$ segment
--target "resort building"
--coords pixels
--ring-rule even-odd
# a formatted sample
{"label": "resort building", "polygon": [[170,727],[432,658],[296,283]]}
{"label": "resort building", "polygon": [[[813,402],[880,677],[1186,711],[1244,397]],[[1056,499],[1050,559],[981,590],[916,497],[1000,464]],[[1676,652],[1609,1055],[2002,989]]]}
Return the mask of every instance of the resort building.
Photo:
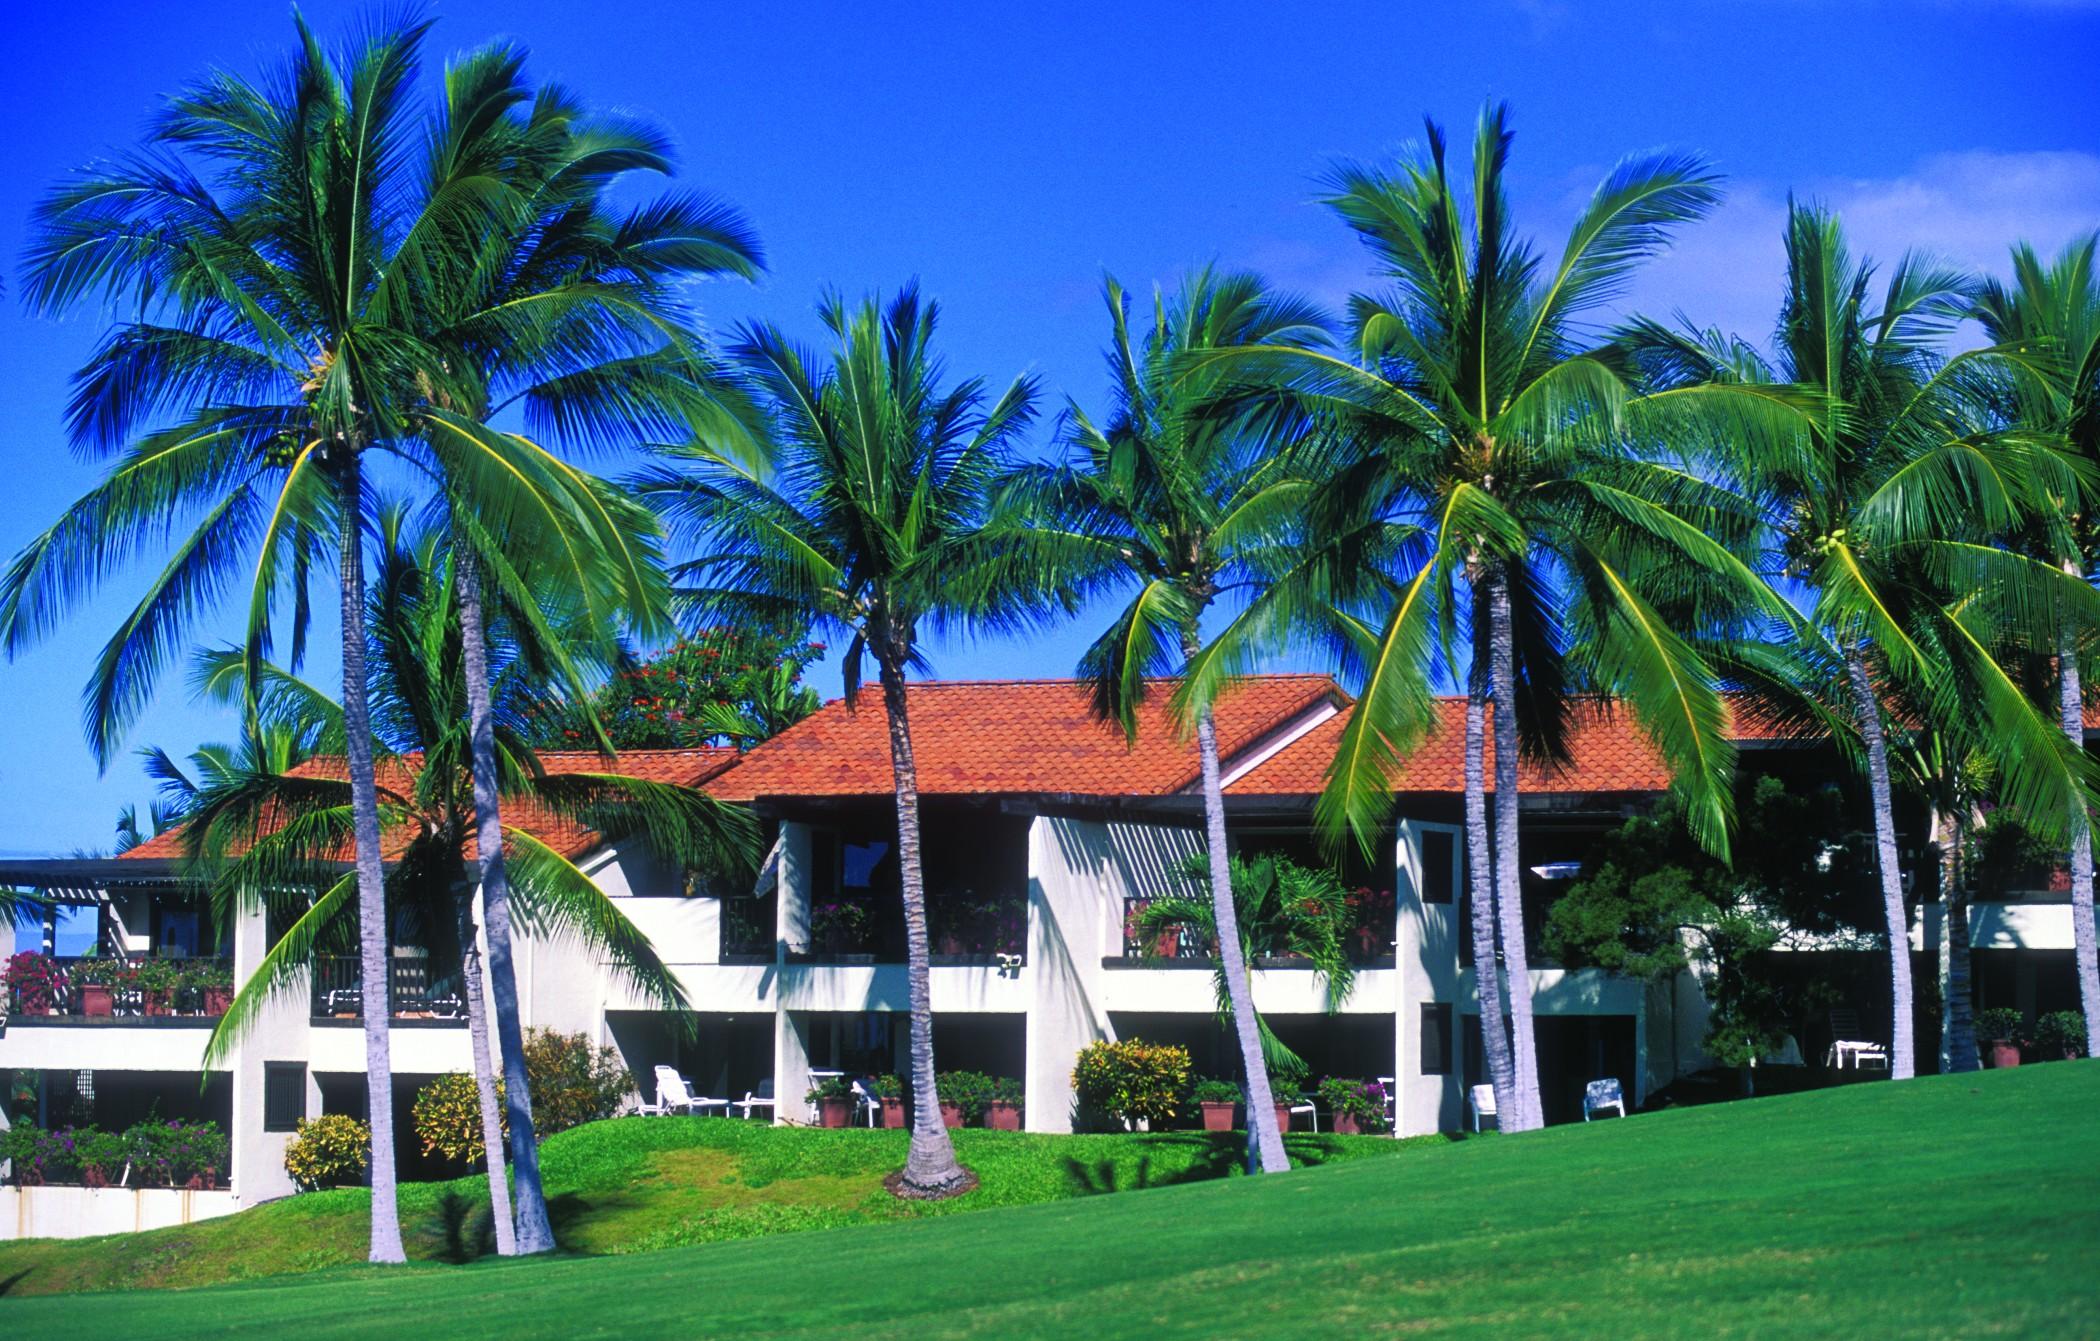
{"label": "resort building", "polygon": [[[1162,693],[1143,709],[1134,738],[1092,718],[1084,685],[1050,681],[920,682],[908,691],[920,789],[937,1063],[1021,1079],[1029,1131],[1070,1130],[1074,1054],[1094,1039],[1132,1037],[1188,1045],[1200,1073],[1232,1077],[1238,1064],[1217,1018],[1208,951],[1194,936],[1141,946],[1133,922],[1148,900],[1185,885],[1184,863],[1201,849],[1197,748],[1173,728]],[[905,1072],[907,991],[888,734],[878,691],[866,689],[751,750],[627,751],[617,771],[703,789],[759,815],[772,846],[756,881],[674,869],[644,848],[527,812],[505,815],[584,869],[674,970],[691,1013],[666,1011],[579,943],[528,931],[516,959],[525,1024],[587,1034],[618,1049],[651,1101],[656,1066],[672,1066],[709,1099],[772,1098],[777,1120],[804,1121],[811,1074]],[[1257,1008],[1314,1072],[1387,1080],[1400,1134],[1468,1125],[1467,1090],[1485,1080],[1467,920],[1462,804],[1462,701],[1442,702],[1443,725],[1398,770],[1390,830],[1375,855],[1321,849],[1311,812],[1337,748],[1348,697],[1326,676],[1276,675],[1250,678],[1217,707],[1230,844],[1241,854],[1273,852],[1339,869],[1351,893],[1353,990],[1333,1003],[1306,962],[1263,958],[1251,970]],[[355,960],[325,956],[273,997],[223,1058],[205,1059],[223,989],[127,999],[11,1001],[0,1029],[0,1071],[49,1126],[88,1099],[105,1127],[152,1115],[216,1119],[233,1135],[231,1176],[220,1190],[32,1198],[47,1189],[7,1189],[0,1236],[108,1232],[215,1214],[289,1193],[283,1148],[301,1117],[365,1109],[364,1044]],[[1615,1077],[1632,1105],[1704,1067],[1705,1000],[1693,975],[1655,986],[1534,956],[1530,975],[1547,1120],[1579,1120],[1585,1083]],[[221,921],[184,875],[179,837],[167,834],[119,858],[4,863],[0,880],[96,909],[102,954],[222,964],[246,982],[281,931],[256,911]],[[1522,853],[1527,921],[1534,931],[1600,836],[1657,799],[1669,777],[1630,721],[1602,710],[1578,721],[1564,768],[1523,770]],[[2040,887],[1973,911],[1978,1001],[2035,1012],[2072,1004],[2068,893]],[[391,1046],[404,1158],[414,1167],[405,1118],[413,1092],[439,1074],[471,1069],[457,967],[420,945],[394,947]],[[1816,748],[1746,739],[1744,768],[1834,774],[1835,761]],[[1886,1040],[1886,973],[1861,951],[1861,1013]],[[1921,984],[1932,982],[1938,917],[1920,917],[1915,932]],[[1921,825],[1906,818],[1906,867],[1930,870]],[[607,768],[598,755],[543,755],[551,770]],[[1938,1027],[1921,1007],[1919,1057],[1929,1058]],[[1798,1038],[1802,1060],[1819,1063],[1828,1038]]]}

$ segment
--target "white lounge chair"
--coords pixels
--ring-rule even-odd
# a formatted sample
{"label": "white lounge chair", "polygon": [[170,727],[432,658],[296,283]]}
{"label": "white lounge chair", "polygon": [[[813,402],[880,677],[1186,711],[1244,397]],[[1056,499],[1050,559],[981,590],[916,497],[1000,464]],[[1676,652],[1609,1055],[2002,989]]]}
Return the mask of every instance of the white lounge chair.
{"label": "white lounge chair", "polygon": [[653,1111],[659,1114],[678,1112],[694,1115],[703,1115],[708,1109],[719,1109],[727,1117],[730,1101],[725,1098],[708,1098],[693,1094],[686,1079],[666,1064],[655,1067],[658,1099]]}
{"label": "white lounge chair", "polygon": [[774,1080],[769,1077],[762,1081],[756,1090],[748,1091],[742,1100],[735,1105],[743,1119],[748,1120],[752,1117],[754,1109],[761,1108],[765,1109],[770,1117],[777,1112],[777,1104],[774,1091]]}
{"label": "white lounge chair", "polygon": [[[1311,1099],[1302,1099],[1289,1105],[1287,1116],[1291,1120],[1301,1113],[1307,1115],[1311,1121],[1311,1126],[1314,1133],[1318,1133],[1317,1107]],[[1285,1129],[1288,1130],[1288,1122]]]}
{"label": "white lounge chair", "polygon": [[1384,1092],[1384,1115],[1388,1133],[1398,1135],[1397,1115],[1396,1111],[1397,1097],[1396,1076],[1382,1076],[1377,1078]]}
{"label": "white lounge chair", "polygon": [[1627,1114],[1620,1081],[1614,1076],[1591,1081],[1586,1085],[1583,1100],[1583,1115],[1586,1123],[1596,1113],[1614,1109],[1619,1117],[1624,1118]]}
{"label": "white lounge chair", "polygon": [[1481,1132],[1483,1118],[1496,1120],[1499,1128],[1494,1090],[1492,1084],[1477,1084],[1469,1088],[1469,1101],[1475,1133]]}
{"label": "white lounge chair", "polygon": [[1886,1072],[1890,1066],[1888,1050],[1881,1044],[1863,1039],[1857,1011],[1841,1009],[1829,1013],[1834,1042],[1826,1054],[1825,1064],[1835,1068],[1861,1070],[1873,1067]]}

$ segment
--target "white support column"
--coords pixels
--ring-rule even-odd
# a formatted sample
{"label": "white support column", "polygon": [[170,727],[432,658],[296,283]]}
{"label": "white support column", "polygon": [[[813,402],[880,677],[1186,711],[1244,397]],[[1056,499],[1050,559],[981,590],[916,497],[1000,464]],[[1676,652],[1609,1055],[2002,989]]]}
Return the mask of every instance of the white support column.
{"label": "white support column", "polygon": [[774,1068],[776,1101],[774,1125],[784,1125],[789,1119],[798,1124],[807,1124],[807,1096],[810,1084],[810,1073],[805,1016],[781,1008],[775,1012]]}

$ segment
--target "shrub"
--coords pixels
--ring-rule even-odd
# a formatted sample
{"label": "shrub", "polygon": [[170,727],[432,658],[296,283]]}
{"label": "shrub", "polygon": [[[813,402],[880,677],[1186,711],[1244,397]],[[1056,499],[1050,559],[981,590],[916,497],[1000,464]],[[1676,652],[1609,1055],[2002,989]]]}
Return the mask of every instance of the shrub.
{"label": "shrub", "polygon": [[17,1184],[30,1185],[53,1181],[65,1181],[79,1176],[73,1133],[53,1131],[26,1124],[19,1124],[0,1134],[0,1158],[10,1161],[12,1176]]}
{"label": "shrub", "polygon": [[84,1181],[100,1181],[115,1185],[122,1179],[130,1162],[130,1144],[122,1134],[89,1128],[68,1130],[60,1134],[70,1142]]}
{"label": "shrub", "polygon": [[594,1047],[586,1035],[535,1028],[526,1030],[524,1051],[536,1137],[541,1141],[553,1134],[616,1115],[635,1088],[634,1078],[614,1047]]}
{"label": "shrub", "polygon": [[1353,1078],[1328,1077],[1318,1085],[1318,1094],[1333,1114],[1353,1116],[1366,1134],[1385,1131],[1385,1113],[1386,1093],[1382,1084]]}
{"label": "shrub", "polygon": [[68,976],[51,957],[35,952],[22,952],[9,957],[5,973],[5,980],[17,1012],[29,1014],[45,1014],[57,1004],[61,991],[68,982]]}
{"label": "shrub", "polygon": [[1141,1121],[1159,1124],[1178,1114],[1191,1081],[1191,1062],[1187,1049],[1173,1045],[1156,1045],[1135,1039],[1092,1043],[1078,1053],[1072,1079],[1083,1112],[1105,1114],[1129,1127]]}
{"label": "shrub", "polygon": [[1024,1102],[1025,1092],[1025,1085],[1019,1078],[1002,1076],[991,1078],[991,1101],[1019,1106]]}
{"label": "shrub", "polygon": [[2087,1036],[2085,1018],[2079,1011],[2067,1010],[2044,1014],[2038,1019],[2035,1037],[2038,1045],[2055,1056],[2068,1058],[2084,1055]]}
{"label": "shrub", "polygon": [[363,1121],[345,1114],[333,1114],[299,1121],[294,1138],[288,1143],[284,1159],[285,1169],[301,1189],[310,1190],[361,1183],[370,1161],[371,1137],[369,1126]]}
{"label": "shrub", "polygon": [[2025,1033],[2022,1015],[2017,1009],[1998,1007],[1976,1012],[1974,1025],[1976,1036],[1983,1041],[2020,1041]]}
{"label": "shrub", "polygon": [[[473,1167],[482,1164],[486,1154],[477,1083],[471,1075],[453,1072],[439,1077],[418,1091],[412,1106],[412,1125],[426,1155],[437,1154],[454,1162]],[[499,1112],[504,1091],[498,1081],[499,1121],[504,1121],[507,1140],[507,1116]]]}
{"label": "shrub", "polygon": [[230,1141],[214,1121],[190,1122],[179,1120],[141,1122],[124,1133],[137,1185],[182,1187],[195,1177],[209,1182],[229,1169]]}
{"label": "shrub", "polygon": [[1238,1103],[1242,1097],[1239,1086],[1231,1081],[1215,1078],[1205,1078],[1196,1083],[1190,1093],[1190,1103]]}
{"label": "shrub", "polygon": [[875,1077],[875,1092],[879,1098],[902,1098],[906,1089],[901,1077],[893,1073],[886,1073]]}
{"label": "shrub", "polygon": [[942,1102],[955,1105],[961,1110],[965,1123],[982,1120],[986,1106],[992,1097],[993,1082],[990,1077],[976,1071],[959,1071],[942,1072],[936,1076],[936,1088]]}

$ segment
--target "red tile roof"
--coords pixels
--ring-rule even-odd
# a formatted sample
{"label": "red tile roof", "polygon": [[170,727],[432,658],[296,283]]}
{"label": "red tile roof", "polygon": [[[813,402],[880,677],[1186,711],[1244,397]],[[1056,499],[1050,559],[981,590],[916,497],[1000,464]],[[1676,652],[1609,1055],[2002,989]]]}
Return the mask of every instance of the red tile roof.
{"label": "red tile roof", "polygon": [[[1527,792],[1644,792],[1665,790],[1670,776],[1656,752],[1625,714],[1598,710],[1578,717],[1569,741],[1572,762],[1565,769],[1547,771],[1526,762],[1520,767],[1519,786]],[[1348,716],[1340,712],[1227,786],[1227,793],[1237,796],[1309,796],[1324,789]],[[1449,696],[1438,700],[1439,727],[1400,763],[1391,785],[1396,792],[1457,792],[1463,789],[1465,699]],[[1494,754],[1491,726],[1484,757],[1487,778],[1492,789]]]}
{"label": "red tile roof", "polygon": [[[694,749],[628,750],[611,760],[594,751],[544,751],[536,756],[547,774],[562,775],[605,772],[639,780],[696,787],[734,765],[739,752],[729,747],[706,747]],[[540,805],[513,800],[504,807],[504,824],[527,833],[573,861],[601,844],[601,836]],[[422,766],[422,755],[415,753],[378,760],[374,771],[382,793],[406,794]],[[122,854],[126,858],[176,858],[184,855],[180,828],[164,832]],[[339,756],[322,756],[305,762],[290,770],[291,777],[341,780],[347,776],[347,763]],[[382,835],[382,860],[391,861],[400,856],[410,836],[405,827],[396,825]]]}
{"label": "red tile roof", "polygon": [[[1134,745],[1117,728],[1093,717],[1084,683],[1071,680],[926,681],[910,684],[907,698],[920,792],[927,795],[1065,794],[1101,797],[1169,795],[1191,784],[1198,774],[1197,744],[1176,730],[1167,707],[1172,686],[1160,684],[1142,709]],[[751,752],[707,788],[725,800],[891,794],[893,784],[886,718],[878,689],[865,685],[851,711],[841,699]],[[1222,757],[1248,751],[1326,702],[1347,701],[1330,677],[1322,675],[1251,676],[1220,699],[1215,712]]]}

